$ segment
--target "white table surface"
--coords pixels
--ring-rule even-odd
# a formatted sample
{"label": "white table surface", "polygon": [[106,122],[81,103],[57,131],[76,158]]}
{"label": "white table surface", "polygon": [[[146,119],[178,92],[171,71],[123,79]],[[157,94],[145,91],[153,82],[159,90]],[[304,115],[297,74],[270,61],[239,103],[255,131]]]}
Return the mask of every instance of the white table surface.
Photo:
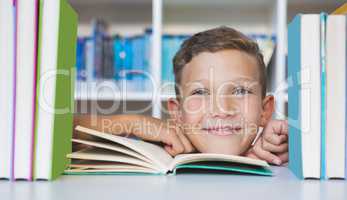
{"label": "white table surface", "polygon": [[175,176],[141,175],[111,175],[97,176],[93,175],[85,176],[62,176],[58,180],[51,182],[40,181],[38,182],[28,182],[22,181],[16,182],[4,181],[0,181],[0,200],[7,200],[16,199],[21,200],[33,199],[44,200],[75,200],[79,199],[84,200],[95,199],[99,200],[106,199],[137,199],[141,200],[150,199],[180,199],[201,200],[206,199],[210,200],[225,199],[231,200],[236,199],[272,200],[270,199],[283,200],[315,199],[347,200],[347,181],[343,180],[330,180],[326,181],[310,180],[299,180],[285,167],[271,167],[276,175],[272,177],[243,175],[200,174],[179,174]]}

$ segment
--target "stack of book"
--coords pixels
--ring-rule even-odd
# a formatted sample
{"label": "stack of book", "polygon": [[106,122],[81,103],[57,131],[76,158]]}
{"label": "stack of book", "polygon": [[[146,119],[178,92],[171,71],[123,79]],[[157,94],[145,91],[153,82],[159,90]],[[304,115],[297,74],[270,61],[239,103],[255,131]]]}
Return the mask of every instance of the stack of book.
{"label": "stack of book", "polygon": [[90,83],[93,82],[105,80],[113,80],[127,83],[127,90],[136,91],[145,91],[148,84],[143,84],[149,80],[150,80],[150,48],[151,31],[149,30],[143,34],[129,37],[125,37],[118,35],[111,36],[107,32],[107,24],[100,20],[92,20],[92,35],[89,37],[79,37],[77,44],[77,56],[76,61],[77,77],[77,81],[86,81]]}
{"label": "stack of book", "polygon": [[27,180],[45,179],[49,180],[58,177],[69,164],[69,160],[64,156],[71,151],[72,120],[73,106],[73,89],[77,30],[77,15],[66,0],[49,1],[45,0],[0,0],[0,64],[2,71],[0,75],[0,164],[0,178],[16,180],[20,179]]}
{"label": "stack of book", "polygon": [[346,89],[346,49],[347,21],[345,15],[329,15],[323,13],[319,14],[300,14],[295,17],[289,25],[288,30],[288,100],[289,105],[288,109],[289,131],[289,168],[300,178],[313,178],[317,179],[346,178]]}

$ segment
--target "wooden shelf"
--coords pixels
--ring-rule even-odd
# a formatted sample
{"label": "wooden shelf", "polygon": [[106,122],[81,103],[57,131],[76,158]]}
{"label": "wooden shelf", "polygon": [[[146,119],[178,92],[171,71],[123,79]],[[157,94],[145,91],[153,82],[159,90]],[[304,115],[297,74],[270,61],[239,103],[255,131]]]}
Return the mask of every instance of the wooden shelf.
{"label": "wooden shelf", "polygon": [[[256,0],[252,1],[236,0],[231,1],[227,0],[203,1],[197,0],[102,0],[98,1],[92,0],[69,0],[71,4],[77,11],[79,15],[79,35],[89,35],[91,30],[90,21],[94,18],[100,18],[105,20],[110,25],[109,30],[110,34],[117,33],[124,35],[134,35],[142,32],[147,28],[152,28],[152,32],[151,73],[155,82],[161,86],[161,36],[166,33],[194,33],[205,29],[222,25],[232,26],[245,33],[262,33],[276,36],[277,40],[277,50],[275,66],[276,69],[271,78],[271,82],[276,86],[285,80],[286,30],[287,24],[287,10],[288,6],[301,3],[308,4],[312,4],[314,0]],[[141,101],[152,102],[153,106],[152,114],[156,117],[161,117],[161,103],[174,95],[155,94],[148,92],[134,92],[128,91],[125,93],[119,90],[113,91],[77,88],[75,96],[76,100],[135,101]],[[276,103],[278,108],[280,108],[279,112],[283,113],[286,100],[285,98],[280,97]]]}
{"label": "wooden shelf", "polygon": [[87,100],[96,101],[156,101],[159,96],[159,101],[166,101],[170,98],[175,98],[175,94],[171,94],[161,93],[158,95],[153,92],[149,91],[123,91],[120,85],[113,81],[100,81],[98,82],[93,82],[89,83],[85,82],[76,82],[75,93],[75,100],[84,101],[89,101]]}

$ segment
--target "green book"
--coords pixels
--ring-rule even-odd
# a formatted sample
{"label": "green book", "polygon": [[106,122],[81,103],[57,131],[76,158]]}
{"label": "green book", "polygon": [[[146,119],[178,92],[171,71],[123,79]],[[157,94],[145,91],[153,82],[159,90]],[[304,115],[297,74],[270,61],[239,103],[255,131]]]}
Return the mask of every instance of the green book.
{"label": "green book", "polygon": [[240,173],[271,176],[272,174],[266,161],[239,156],[222,154],[202,153],[183,154],[173,157],[170,155],[160,146],[140,140],[118,136],[79,126],[75,130],[84,135],[78,139],[72,139],[73,142],[80,144],[85,147],[75,152],[68,154],[67,157],[72,159],[70,166],[65,172],[65,174],[147,174],[162,174],[191,173]]}
{"label": "green book", "polygon": [[51,180],[56,178],[63,173],[70,161],[66,158],[66,154],[71,153],[71,140],[73,128],[74,82],[75,74],[74,70],[76,53],[77,29],[77,14],[68,3],[67,0],[47,1],[49,0],[40,0],[39,38],[38,69],[37,100],[35,137],[34,170],[34,179],[40,179]]}

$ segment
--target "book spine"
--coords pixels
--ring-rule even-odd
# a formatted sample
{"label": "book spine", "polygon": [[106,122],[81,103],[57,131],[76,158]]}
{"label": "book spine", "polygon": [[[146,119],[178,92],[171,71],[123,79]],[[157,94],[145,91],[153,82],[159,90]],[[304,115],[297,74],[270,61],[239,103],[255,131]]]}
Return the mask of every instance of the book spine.
{"label": "book spine", "polygon": [[[34,45],[33,50],[33,54],[31,55],[32,61],[33,66],[31,66],[33,75],[32,80],[33,81],[30,86],[30,90],[32,94],[31,104],[26,105],[31,107],[30,116],[28,120],[26,125],[30,126],[30,130],[20,130],[23,131],[28,131],[25,136],[29,137],[28,146],[29,149],[26,149],[26,155],[22,155],[17,150],[17,148],[20,148],[17,141],[18,135],[17,131],[19,131],[17,125],[19,126],[18,117],[17,113],[20,111],[16,107],[21,104],[18,103],[18,90],[16,89],[16,98],[15,102],[16,106],[15,110],[17,112],[14,117],[15,124],[14,127],[14,140],[13,163],[14,170],[13,175],[14,180],[18,178],[22,179],[32,180],[33,178],[34,141],[35,137],[35,123],[36,101],[36,85],[37,79],[36,75],[37,71],[37,53],[38,45],[37,47],[38,35],[38,26],[39,4],[38,0],[33,0],[33,7],[34,11],[33,16],[33,43]],[[24,12],[22,10],[25,4],[23,0],[17,0],[16,3],[16,47],[16,62],[15,66],[16,70],[16,81],[17,83],[19,70],[17,69],[20,67],[25,68],[18,65],[18,42],[18,35],[21,34],[23,40],[23,30],[19,30],[19,18],[20,12]],[[16,164],[19,159],[28,160],[28,166],[19,166]],[[17,171],[21,167],[27,169],[27,171],[23,173],[18,175]],[[16,88],[21,87],[22,92],[24,86],[22,82],[22,85],[16,84]],[[22,54],[20,59],[26,59]],[[21,76],[24,76],[23,72],[21,72]],[[23,120],[23,116],[21,116],[21,120]],[[20,49],[22,52],[25,49]],[[22,158],[17,158],[20,156]],[[23,153],[24,151],[20,152]]]}
{"label": "book spine", "polygon": [[122,41],[121,37],[115,37],[113,41],[114,45],[114,64],[113,62],[114,70],[114,79],[118,81],[120,78],[120,71],[122,70],[123,64],[123,60],[124,54],[122,45]]}
{"label": "book spine", "polygon": [[87,39],[86,40],[86,45],[85,49],[86,55],[86,78],[87,82],[92,82],[94,79],[94,46],[93,39],[89,38]]}
{"label": "book spine", "polygon": [[[347,179],[347,106],[346,104],[345,106],[345,179]],[[345,58],[346,68],[344,69],[347,69],[347,35],[345,37],[345,56],[346,54]],[[344,83],[345,83],[345,95],[347,95],[347,70],[345,70],[345,75],[346,79]],[[345,30],[346,34],[347,34],[347,16],[345,16],[345,20],[346,22],[345,26],[346,32]],[[346,103],[347,104],[347,96],[345,96]],[[347,7],[347,2],[346,4],[346,9]]]}
{"label": "book spine", "polygon": [[34,47],[35,50],[34,55],[34,82],[33,93],[32,106],[33,110],[32,115],[32,130],[31,149],[30,158],[31,162],[30,175],[29,180],[33,180],[34,165],[35,137],[35,122],[36,110],[36,106],[37,78],[38,66],[37,68],[38,62],[38,45],[39,25],[39,0],[35,0],[35,28]]}
{"label": "book spine", "polygon": [[301,51],[300,45],[301,43],[301,15],[297,15],[289,25],[288,28],[288,60],[287,58],[288,66],[288,86],[288,105],[289,143],[289,163],[288,167],[299,179],[303,179],[302,158],[302,145],[300,129],[301,124],[300,119],[301,86],[300,87],[301,79],[300,73]]}
{"label": "book spine", "polygon": [[152,80],[150,76],[151,76],[151,41],[151,33],[150,31],[146,31],[145,34],[145,44],[144,53],[145,65],[144,69],[145,73],[145,80],[144,86],[145,90],[148,90],[150,87],[150,80]]}
{"label": "book spine", "polygon": [[17,80],[16,82],[17,76],[16,77],[17,71],[17,53],[16,55],[17,49],[17,30],[18,22],[17,17],[18,19],[17,12],[17,1],[15,0],[13,1],[14,19],[14,63],[14,77],[13,105],[12,109],[13,111],[12,132],[13,130],[12,136],[12,148],[11,153],[12,151],[11,158],[11,179],[14,180],[15,178],[14,170],[15,154],[15,143],[16,145],[15,139],[16,131],[15,133],[16,105],[16,86]]}
{"label": "book spine", "polygon": [[85,58],[85,49],[86,43],[85,38],[81,37],[83,38],[78,38],[77,46],[77,50],[76,55],[77,53],[76,61],[77,79],[79,81],[85,81],[86,79],[86,74],[85,67],[86,69],[85,63],[86,65]]}
{"label": "book spine", "polygon": [[326,22],[327,16],[325,13],[321,13],[320,16],[320,31],[321,41],[320,46],[321,68],[321,119],[321,179],[326,179],[326,126]]}

